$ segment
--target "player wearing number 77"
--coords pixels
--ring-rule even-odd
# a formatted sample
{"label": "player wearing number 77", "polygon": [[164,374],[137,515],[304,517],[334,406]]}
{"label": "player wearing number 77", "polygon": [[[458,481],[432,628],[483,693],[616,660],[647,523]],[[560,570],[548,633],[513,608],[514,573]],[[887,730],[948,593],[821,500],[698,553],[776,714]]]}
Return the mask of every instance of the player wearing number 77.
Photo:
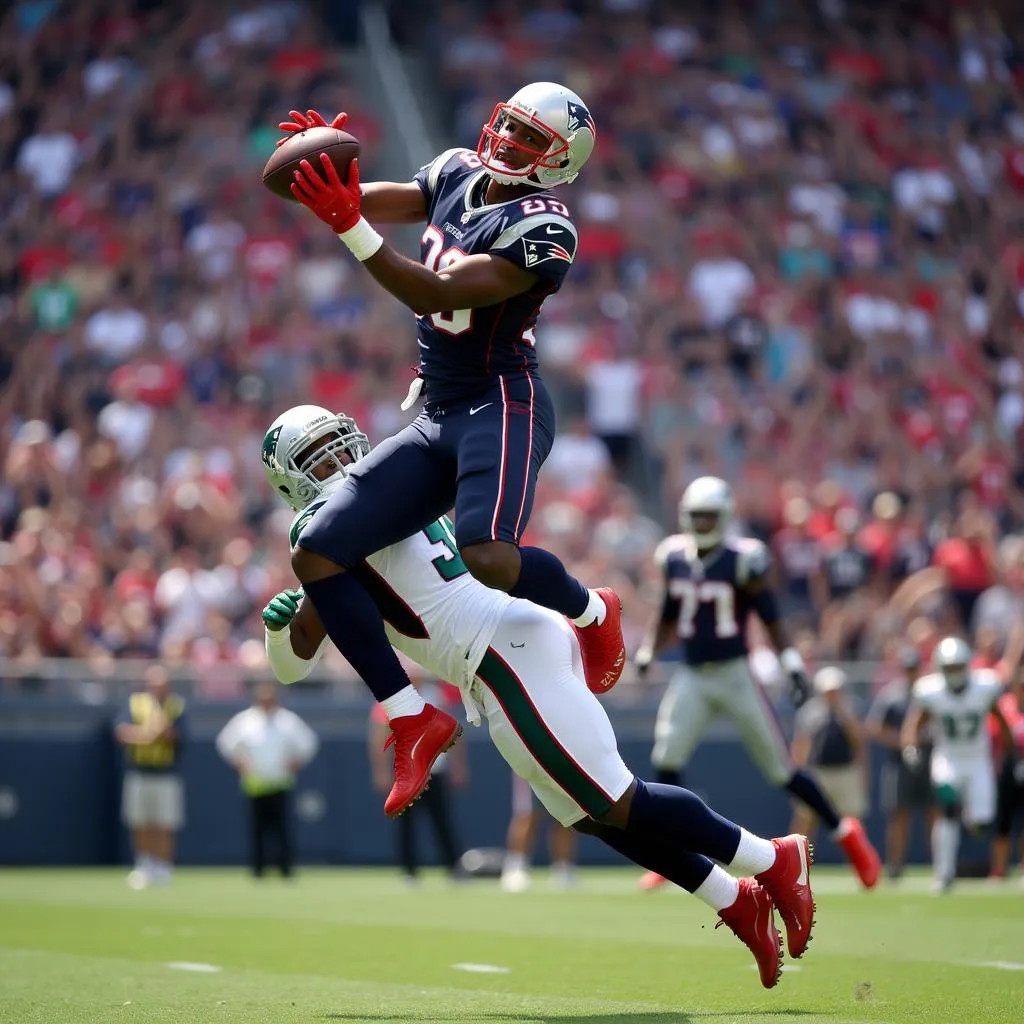
{"label": "player wearing number 77", "polygon": [[[430,765],[454,734],[454,719],[424,705],[388,644],[381,618],[364,584],[350,571],[372,553],[419,532],[454,507],[456,545],[469,572],[483,584],[566,615],[578,630],[589,686],[605,691],[619,679],[625,658],[618,597],[610,590],[588,590],[548,551],[518,545],[531,513],[538,471],[549,453],[555,429],[553,407],[538,370],[534,329],[543,300],[558,290],[575,257],[578,235],[568,210],[549,190],[574,179],[594,149],[596,130],[591,114],[576,93],[554,83],[533,83],[498,105],[483,131],[476,153],[459,148],[442,153],[407,183],[359,182],[357,161],[352,161],[344,183],[324,153],[319,162],[302,161],[292,190],[294,197],[330,227],[376,280],[417,314],[420,369],[404,408],[424,392],[424,407],[413,423],[376,448],[354,468],[346,485],[332,494],[293,552],[292,566],[332,640],[384,705],[396,737],[396,786],[385,805],[387,813],[399,813],[427,783]],[[427,222],[421,245],[422,265],[405,258],[386,245],[366,219],[387,223]],[[280,127],[290,133],[324,122],[320,115],[296,113]]]}
{"label": "player wearing number 77", "polygon": [[[880,860],[857,819],[841,818],[814,778],[793,764],[773,710],[749,669],[746,631],[750,614],[759,616],[780,653],[780,661],[788,677],[794,702],[799,706],[807,699],[809,686],[801,655],[790,645],[767,579],[770,567],[769,553],[760,541],[732,536],[733,497],[729,487],[722,479],[701,476],[688,486],[679,505],[681,534],[663,540],[655,556],[665,578],[663,599],[647,639],[636,656],[638,668],[643,672],[660,650],[680,643],[683,657],[659,707],[652,758],[659,782],[678,784],[681,772],[712,720],[722,713],[733,721],[751,758],[770,782],[783,788],[812,809],[844,851],[865,888],[874,887],[880,874]],[[665,880],[652,872],[641,879],[641,888],[652,889]]]}

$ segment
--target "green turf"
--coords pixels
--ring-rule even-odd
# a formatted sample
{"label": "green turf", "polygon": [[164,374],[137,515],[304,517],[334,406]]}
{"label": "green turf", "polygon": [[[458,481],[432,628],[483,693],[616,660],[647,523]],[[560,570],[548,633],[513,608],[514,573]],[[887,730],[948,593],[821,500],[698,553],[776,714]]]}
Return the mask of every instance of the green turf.
{"label": "green turf", "polygon": [[[0,871],[0,1023],[268,1022],[453,1021],[678,1024],[708,1020],[720,1024],[912,1021],[927,1024],[999,1024],[1024,1021],[1024,888],[967,882],[946,898],[930,898],[923,875],[866,895],[844,874],[816,872],[819,908],[816,938],[798,971],[787,969],[777,990],[761,990],[749,955],[704,906],[676,891],[638,894],[633,871],[585,871],[581,889],[567,894],[550,890],[544,872],[536,872],[534,890],[518,897],[501,893],[494,882],[478,881],[455,887],[430,874],[419,889],[409,891],[392,871],[306,871],[294,884],[269,879],[258,885],[236,870],[180,871],[171,888],[136,892],[126,888],[122,871]],[[452,965],[469,963],[501,966],[507,973],[469,973]],[[198,973],[168,966],[179,962],[214,965],[216,972]]]}

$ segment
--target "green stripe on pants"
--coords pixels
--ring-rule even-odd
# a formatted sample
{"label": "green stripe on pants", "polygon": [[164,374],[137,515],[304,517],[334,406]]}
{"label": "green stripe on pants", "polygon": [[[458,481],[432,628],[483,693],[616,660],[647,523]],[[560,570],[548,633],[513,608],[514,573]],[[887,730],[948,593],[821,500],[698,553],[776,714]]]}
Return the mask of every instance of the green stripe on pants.
{"label": "green stripe on pants", "polygon": [[491,690],[527,750],[558,785],[592,818],[599,819],[610,810],[614,802],[586,773],[582,768],[563,748],[536,712],[523,683],[504,660],[490,647],[483,658],[476,674]]}

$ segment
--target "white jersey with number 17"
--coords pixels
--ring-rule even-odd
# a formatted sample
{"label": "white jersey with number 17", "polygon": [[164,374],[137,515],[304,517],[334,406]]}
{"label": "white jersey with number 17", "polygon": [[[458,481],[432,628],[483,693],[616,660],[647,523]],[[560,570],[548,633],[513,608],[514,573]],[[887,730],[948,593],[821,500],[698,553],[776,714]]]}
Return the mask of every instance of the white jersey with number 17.
{"label": "white jersey with number 17", "polygon": [[991,759],[991,743],[986,720],[1003,689],[997,674],[987,669],[974,669],[969,672],[967,686],[960,692],[952,691],[941,674],[935,673],[923,677],[914,685],[913,702],[927,712],[934,722],[935,752],[957,760],[980,760],[987,761]]}

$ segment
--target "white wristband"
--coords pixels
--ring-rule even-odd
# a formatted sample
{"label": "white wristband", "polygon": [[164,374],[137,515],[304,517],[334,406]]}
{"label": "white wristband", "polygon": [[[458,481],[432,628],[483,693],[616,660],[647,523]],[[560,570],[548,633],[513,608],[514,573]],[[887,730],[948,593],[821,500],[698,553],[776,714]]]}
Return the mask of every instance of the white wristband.
{"label": "white wristband", "polygon": [[804,661],[800,653],[794,647],[789,647],[782,651],[780,655],[780,662],[784,670],[788,673],[800,673],[805,671],[805,666]]}
{"label": "white wristband", "polygon": [[316,659],[306,660],[295,654],[291,646],[290,625],[276,631],[265,629],[265,646],[269,664],[277,680],[286,685],[305,679],[316,663]]}
{"label": "white wristband", "polygon": [[356,225],[344,232],[338,234],[339,238],[360,262],[364,262],[377,253],[384,243],[384,239],[370,224],[365,218],[361,217]]}

